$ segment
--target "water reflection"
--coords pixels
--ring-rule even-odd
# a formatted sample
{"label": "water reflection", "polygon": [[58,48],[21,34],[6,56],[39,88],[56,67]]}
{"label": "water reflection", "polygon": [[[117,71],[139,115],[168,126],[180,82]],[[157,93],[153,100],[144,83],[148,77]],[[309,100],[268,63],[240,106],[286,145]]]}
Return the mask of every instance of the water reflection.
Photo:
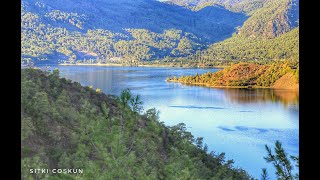
{"label": "water reflection", "polygon": [[184,86],[190,86],[206,88],[214,89],[217,91],[222,91],[222,94],[223,92],[225,98],[229,99],[231,102],[241,104],[263,103],[271,102],[280,103],[284,105],[284,107],[288,107],[292,105],[296,105],[295,106],[299,104],[299,91],[295,90],[276,89],[262,88],[216,88],[208,87],[200,85],[185,85],[184,83]]}
{"label": "water reflection", "polygon": [[239,89],[233,88],[235,89],[226,89],[224,90],[225,94],[225,97],[229,98],[231,102],[239,103],[243,104],[244,103],[253,103],[272,102],[279,102],[285,106],[286,107],[293,104],[298,104],[299,102],[299,91],[285,90],[261,89]]}

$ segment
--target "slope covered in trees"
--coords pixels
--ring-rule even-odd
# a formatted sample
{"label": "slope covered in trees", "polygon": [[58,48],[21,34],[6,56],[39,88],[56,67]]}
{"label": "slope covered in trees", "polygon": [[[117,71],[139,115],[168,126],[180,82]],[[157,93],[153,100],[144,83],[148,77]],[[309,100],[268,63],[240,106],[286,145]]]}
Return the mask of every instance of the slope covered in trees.
{"label": "slope covered in trees", "polygon": [[299,17],[299,0],[268,0],[263,6],[263,7],[256,10],[252,14],[239,30],[238,34],[246,37],[263,38],[273,38],[288,32],[299,25],[298,23]]}
{"label": "slope covered in trees", "polygon": [[22,0],[27,11],[33,13],[38,14],[46,23],[55,26],[65,27],[69,30],[75,30],[85,32],[90,29],[104,29],[116,32],[120,32],[127,28],[140,29],[147,29],[156,33],[161,33],[165,30],[170,29],[177,29],[194,34],[204,39],[210,40],[219,39],[221,35],[226,35],[233,32],[235,27],[242,24],[246,18],[240,14],[231,12],[222,8],[214,7],[209,8],[212,13],[193,12],[187,9],[162,3],[155,0],[97,0],[93,1],[85,0],[70,1],[58,0],[53,1],[47,0]]}
{"label": "slope covered in trees", "polygon": [[[203,142],[202,138],[193,137],[184,124],[168,127],[158,120],[158,110],[152,109],[142,112],[140,97],[132,95],[129,90],[124,90],[119,97],[102,94],[99,88],[95,90],[89,87],[83,87],[78,83],[59,77],[59,71],[45,72],[34,69],[23,69],[21,75],[21,126],[22,152],[21,156],[22,164],[22,179],[240,179],[251,179],[244,170],[233,168],[233,160],[225,160],[225,154],[207,153],[207,147]],[[37,168],[83,169],[83,174],[30,174],[28,169]]]}
{"label": "slope covered in trees", "polygon": [[245,13],[250,16],[239,30],[239,34],[241,34],[247,37],[249,36],[261,38],[261,37],[268,38],[272,38],[280,35],[298,26],[299,16],[299,0],[237,0],[187,0],[183,1],[177,0],[168,0],[171,2],[178,5],[185,6],[193,10],[197,11],[207,7],[220,5],[231,11],[236,12],[241,12]]}
{"label": "slope covered in trees", "polygon": [[209,7],[203,10],[196,12],[174,5],[170,5],[153,0],[104,0],[90,1],[86,0],[76,1],[64,1],[60,0],[56,1],[42,0],[23,0],[21,16],[22,20],[22,57],[24,61],[33,60],[52,60],[57,63],[58,60],[67,61],[73,63],[78,60],[86,60],[87,63],[111,61],[120,59],[126,62],[136,62],[157,59],[161,59],[167,56],[174,57],[183,57],[191,54],[198,50],[206,47],[208,43],[217,42],[231,36],[235,31],[237,26],[241,26],[247,17],[242,14],[232,12],[220,7]]}
{"label": "slope covered in trees", "polygon": [[265,61],[281,59],[299,60],[299,22],[299,0],[258,0],[254,1],[244,0],[198,0],[159,2],[154,0],[124,1],[126,0],[114,1],[100,0],[93,3],[87,0],[73,1],[23,0],[22,5],[22,63],[33,61],[37,63],[116,63],[136,65],[141,64],[177,64],[194,64],[191,66],[209,66],[227,63],[231,61]]}
{"label": "slope covered in trees", "polygon": [[[227,8],[236,12],[244,12],[250,16],[232,37],[220,42],[215,43],[208,47],[207,49],[198,51],[187,58],[181,58],[181,61],[191,61],[206,65],[214,65],[218,63],[225,63],[229,61],[266,61],[284,59],[288,59],[294,61],[299,61],[299,0],[272,0],[250,1],[242,0],[228,1],[210,0],[208,1],[197,1],[195,8],[202,8],[208,6],[219,4]],[[246,4],[249,6],[242,6],[245,7],[252,7],[251,10],[238,8],[241,6]],[[255,3],[256,5],[252,6],[248,5]]]}
{"label": "slope covered in trees", "polygon": [[233,37],[226,40],[222,42],[216,43],[212,45],[205,50],[199,51],[195,54],[187,57],[195,61],[210,63],[208,62],[221,61],[252,61],[250,62],[258,61],[263,62],[261,61],[279,60],[284,59],[294,61],[296,62],[299,61],[299,26],[289,32],[283,34],[278,37],[270,39],[262,39],[250,38],[238,35],[234,35]]}

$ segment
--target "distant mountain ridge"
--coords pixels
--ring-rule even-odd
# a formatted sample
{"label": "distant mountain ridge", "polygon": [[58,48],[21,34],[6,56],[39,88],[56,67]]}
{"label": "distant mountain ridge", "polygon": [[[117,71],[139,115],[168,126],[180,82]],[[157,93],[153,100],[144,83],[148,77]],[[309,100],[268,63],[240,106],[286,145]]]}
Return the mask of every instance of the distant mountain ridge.
{"label": "distant mountain ridge", "polygon": [[[166,57],[184,57],[193,53],[198,50],[206,48],[207,44],[223,40],[229,37],[236,31],[236,27],[241,26],[247,17],[240,13],[235,13],[220,7],[208,7],[196,12],[175,5],[171,5],[153,0],[97,0],[93,1],[85,0],[58,0],[54,1],[46,0],[23,0],[21,16],[22,18],[22,56],[23,62],[32,60],[38,63],[53,61],[50,63],[67,62],[101,62],[112,61],[112,59],[120,59],[129,63],[157,59],[162,59]],[[97,56],[88,59],[81,56],[81,52],[87,52],[97,54]]]}
{"label": "distant mountain ridge", "polygon": [[247,36],[259,37],[272,38],[288,32],[294,28],[299,26],[299,0],[272,0],[274,1],[269,1],[261,8],[256,10],[240,29],[238,33]]}
{"label": "distant mountain ridge", "polygon": [[[153,0],[97,0],[93,1],[85,0],[57,0],[53,1],[47,0],[23,0],[26,11],[37,14],[46,23],[54,26],[65,27],[69,30],[74,30],[84,32],[90,29],[104,29],[116,32],[124,32],[124,29],[130,28],[139,29],[147,29],[156,33],[161,33],[165,30],[170,29],[177,29],[194,34],[204,40],[213,42],[231,36],[237,26],[241,26],[247,18],[242,14],[231,12],[220,7],[207,7],[201,11],[195,12],[176,6],[170,5]],[[69,26],[70,22],[65,22],[57,19],[58,15],[63,16],[64,14],[70,16],[77,16],[74,21],[78,22],[78,26]]]}
{"label": "distant mountain ridge", "polygon": [[233,0],[169,0],[165,2],[170,2],[178,5],[187,7],[193,10],[198,11],[202,9],[207,7],[219,5],[224,7],[234,12],[242,12],[247,14],[250,16],[239,30],[239,34],[256,37],[272,38],[280,35],[298,26],[299,16],[299,0]]}
{"label": "distant mountain ridge", "polygon": [[[34,62],[47,64],[66,63],[103,63],[112,62],[126,64],[137,64],[141,62],[158,60],[167,62],[174,61],[220,61],[231,60],[235,61],[260,59],[265,60],[286,58],[297,59],[296,45],[299,38],[297,33],[289,33],[299,27],[299,0],[257,0],[253,1],[245,0],[192,0],[180,1],[172,0],[164,2],[153,0],[96,0],[92,1],[86,0],[57,0],[53,1],[47,0],[23,0],[21,16],[22,36],[22,63]],[[272,46],[275,41],[278,50],[284,49],[284,52],[276,52]],[[282,41],[288,38],[291,45]],[[261,53],[256,49],[260,48],[266,53]],[[240,50],[244,48],[250,49]]]}
{"label": "distant mountain ridge", "polygon": [[[169,0],[170,2],[190,8],[194,10],[198,10],[208,6],[216,5],[218,4],[234,12],[245,12],[249,17],[232,37],[211,45],[207,49],[199,51],[187,58],[197,62],[208,64],[208,63],[228,61],[259,61],[282,60],[284,59],[297,62],[299,59],[299,0],[257,0],[253,1],[247,0],[189,0],[183,1],[173,0]],[[191,7],[187,5],[189,3],[194,3],[197,5]]]}

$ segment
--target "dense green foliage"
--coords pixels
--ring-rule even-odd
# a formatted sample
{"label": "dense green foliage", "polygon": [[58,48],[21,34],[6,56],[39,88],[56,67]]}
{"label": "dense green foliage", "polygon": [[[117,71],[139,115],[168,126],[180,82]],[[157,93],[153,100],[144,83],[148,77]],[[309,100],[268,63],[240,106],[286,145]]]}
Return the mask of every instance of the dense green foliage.
{"label": "dense green foliage", "polygon": [[237,35],[222,42],[214,44],[207,49],[202,51],[198,51],[195,55],[187,58],[196,60],[200,62],[204,62],[225,61],[263,61],[278,60],[285,59],[297,62],[299,61],[299,28],[295,28],[289,32],[282,35],[278,37],[271,39],[259,39],[249,38]]}
{"label": "dense green foliage", "polygon": [[298,0],[273,0],[271,1],[267,1],[263,7],[256,10],[252,14],[246,21],[240,29],[239,34],[246,37],[263,38],[271,38],[276,37],[286,32],[288,32],[292,29],[298,26],[299,13],[298,9],[299,3],[298,5]]}
{"label": "dense green foliage", "polygon": [[167,30],[161,34],[156,33],[143,29],[126,29],[127,33],[113,33],[110,31],[101,29],[93,30],[89,30],[85,33],[70,32],[66,28],[54,27],[47,25],[40,21],[39,15],[27,12],[22,12],[22,57],[26,60],[30,59],[45,60],[52,58],[60,60],[60,63],[73,63],[77,62],[90,63],[119,62],[117,63],[130,62],[135,62],[144,61],[156,58],[162,58],[166,56],[184,56],[189,55],[202,46],[198,43],[195,43],[199,40],[195,36],[189,33],[184,33],[180,30]]}
{"label": "dense green foliage", "polygon": [[[265,147],[267,152],[267,157],[263,157],[268,163],[272,163],[276,169],[276,173],[278,180],[290,180],[299,179],[299,173],[293,174],[292,170],[293,172],[294,167],[292,166],[292,162],[296,162],[295,167],[299,169],[299,157],[293,156],[289,156],[285,151],[282,146],[282,144],[278,141],[276,141],[275,144],[275,149],[274,147],[275,155],[272,151],[271,148],[266,145]],[[264,168],[262,171],[262,180],[266,180],[268,179],[267,170]]]}
{"label": "dense green foliage", "polygon": [[184,83],[189,84],[197,84],[209,86],[238,86],[242,87],[249,86],[270,87],[279,79],[284,75],[288,73],[294,74],[296,79],[294,83],[298,82],[299,72],[299,69],[295,67],[300,65],[296,64],[293,64],[289,62],[276,62],[266,65],[262,64],[250,63],[241,63],[235,64],[223,69],[213,73],[212,72],[208,72],[201,75],[197,74],[193,76],[185,76],[168,78],[167,81]]}
{"label": "dense green foliage", "polygon": [[38,63],[61,63],[65,62],[70,63],[80,62],[87,63],[103,63],[107,62],[128,63],[135,63],[169,57],[184,57],[206,47],[208,43],[215,42],[231,36],[237,26],[241,25],[247,17],[239,13],[236,13],[216,7],[212,7],[209,12],[193,12],[184,8],[169,5],[160,2],[145,0],[122,2],[124,0],[116,1],[100,1],[93,3],[91,1],[81,0],[81,4],[70,1],[66,2],[60,1],[50,1],[46,0],[40,3],[33,0],[24,0],[22,3],[21,21],[22,31],[22,61],[25,62],[32,60]]}
{"label": "dense green foliage", "polygon": [[[142,112],[142,103],[139,96],[135,96],[128,90],[124,90],[119,97],[112,96],[97,92],[91,87],[83,87],[78,83],[60,77],[57,69],[52,72],[44,72],[34,69],[23,69],[21,75],[21,90],[22,158],[22,179],[218,179],[251,179],[244,170],[233,168],[233,160],[225,160],[224,154],[207,153],[207,147],[203,142],[203,138],[196,138],[187,130],[184,124],[168,127],[159,121],[158,110],[150,109]],[[84,170],[84,174],[29,174],[29,168],[79,168]]]}
{"label": "dense green foliage", "polygon": [[172,1],[171,3],[189,7],[191,10],[171,4],[145,0],[121,2],[125,0],[100,1],[93,3],[86,0],[81,0],[81,4],[72,2],[65,3],[61,0],[53,1],[46,0],[41,3],[34,0],[23,0],[22,4],[21,21],[22,30],[22,64],[32,61],[49,64],[54,63],[115,63],[129,65],[151,64],[177,66],[201,66],[205,67],[217,65],[226,65],[233,61],[265,62],[270,60],[289,59],[293,61],[299,61],[299,11],[298,0],[258,0],[254,1],[246,0],[200,0]]}
{"label": "dense green foliage", "polygon": [[202,9],[208,6],[219,4],[230,10],[237,12],[245,12],[250,16],[232,37],[220,42],[215,43],[204,50],[198,51],[194,54],[179,61],[193,61],[206,66],[227,63],[231,61],[266,61],[284,59],[289,59],[293,61],[299,61],[299,26],[298,22],[299,18],[299,11],[298,0],[261,0],[256,1],[236,0],[226,1],[228,0],[200,0],[176,1],[171,2],[181,5],[190,4],[197,4],[192,9]]}

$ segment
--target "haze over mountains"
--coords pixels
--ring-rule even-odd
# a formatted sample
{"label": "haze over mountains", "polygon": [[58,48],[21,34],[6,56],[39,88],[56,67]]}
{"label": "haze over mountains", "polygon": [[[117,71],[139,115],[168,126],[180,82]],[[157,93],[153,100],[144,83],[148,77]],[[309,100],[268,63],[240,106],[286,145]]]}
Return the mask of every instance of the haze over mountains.
{"label": "haze over mountains", "polygon": [[298,0],[258,0],[254,1],[244,0],[190,0],[184,1],[172,0],[165,2],[153,0],[63,0],[22,0],[22,61],[29,61],[44,62],[48,59],[51,63],[66,62],[93,62],[126,61],[136,62],[176,58],[190,59],[196,53],[206,49],[211,44],[228,39],[235,33],[239,36],[254,38],[272,39],[280,36],[298,27]]}

